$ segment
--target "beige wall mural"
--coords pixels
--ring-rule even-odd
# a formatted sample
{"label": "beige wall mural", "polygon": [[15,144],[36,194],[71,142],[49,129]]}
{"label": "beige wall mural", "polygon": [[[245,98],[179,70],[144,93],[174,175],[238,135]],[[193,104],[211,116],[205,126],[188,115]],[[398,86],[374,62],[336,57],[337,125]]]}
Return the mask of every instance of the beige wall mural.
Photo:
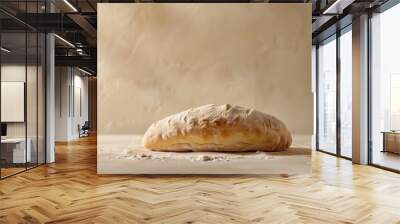
{"label": "beige wall mural", "polygon": [[206,104],[222,104],[229,103],[249,107],[276,116],[286,124],[294,135],[311,135],[313,130],[313,96],[311,90],[311,4],[239,4],[235,3],[213,4],[201,4],[195,3],[181,4],[108,4],[98,4],[98,120],[99,150],[107,150],[107,145],[116,150],[118,144],[123,148],[130,141],[107,140],[107,136],[130,136],[143,134],[151,123],[171,114]]}

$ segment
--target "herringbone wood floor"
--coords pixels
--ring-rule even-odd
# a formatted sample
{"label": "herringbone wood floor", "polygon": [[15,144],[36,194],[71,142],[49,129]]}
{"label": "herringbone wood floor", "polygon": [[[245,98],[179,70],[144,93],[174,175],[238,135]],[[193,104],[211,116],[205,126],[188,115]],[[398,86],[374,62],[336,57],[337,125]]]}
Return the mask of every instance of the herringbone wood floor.
{"label": "herringbone wood floor", "polygon": [[348,161],[320,153],[313,153],[313,171],[311,175],[292,176],[288,177],[280,176],[129,176],[108,175],[102,176],[96,174],[96,139],[92,137],[80,141],[57,145],[57,163],[40,167],[22,174],[0,181],[0,223],[153,223],[309,223],[400,223],[400,175],[366,166],[353,165]]}

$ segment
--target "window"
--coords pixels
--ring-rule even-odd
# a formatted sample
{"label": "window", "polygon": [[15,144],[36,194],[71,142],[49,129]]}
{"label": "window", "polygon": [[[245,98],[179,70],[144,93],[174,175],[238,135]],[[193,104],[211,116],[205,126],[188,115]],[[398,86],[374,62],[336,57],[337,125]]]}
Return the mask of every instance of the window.
{"label": "window", "polygon": [[318,103],[318,149],[321,150],[332,153],[336,153],[336,90],[336,79],[337,75],[336,68],[336,39],[335,36],[318,46],[318,61],[317,59],[318,66]]}
{"label": "window", "polygon": [[[45,47],[45,34],[29,26],[9,15],[1,12],[0,15],[7,23],[0,24],[0,72],[0,86],[1,94],[0,101],[1,127],[2,137],[0,147],[0,178],[4,178],[37,166],[41,164],[45,163],[45,60],[46,56]],[[44,1],[24,2],[0,1],[0,6],[15,6],[17,4],[20,10],[21,16],[25,13],[42,13],[40,5],[44,5]]]}
{"label": "window", "polygon": [[397,5],[381,13],[375,14],[371,19],[371,63],[371,84],[370,114],[371,124],[370,128],[372,144],[370,155],[370,159],[373,164],[397,170],[400,170],[400,89],[400,65],[399,61],[400,43],[400,27],[398,26],[400,19],[400,5]]}
{"label": "window", "polygon": [[340,123],[340,154],[345,157],[352,158],[352,38],[351,25],[348,28],[344,30],[340,37]]}
{"label": "window", "polygon": [[352,156],[352,26],[349,25],[333,36],[319,44],[317,55],[318,72],[317,77],[317,105],[318,115],[317,120],[318,128],[317,149],[326,152],[350,159]]}

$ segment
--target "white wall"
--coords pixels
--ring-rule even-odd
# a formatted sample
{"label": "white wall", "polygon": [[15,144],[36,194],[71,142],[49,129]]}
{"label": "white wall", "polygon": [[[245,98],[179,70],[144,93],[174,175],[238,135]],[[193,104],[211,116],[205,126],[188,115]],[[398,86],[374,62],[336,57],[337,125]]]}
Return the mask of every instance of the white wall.
{"label": "white wall", "polygon": [[78,127],[77,129],[78,124],[82,126],[86,120],[87,122],[88,120],[88,78],[86,75],[85,77],[81,76],[81,73],[78,73],[78,76],[75,72],[74,79],[73,88],[74,90],[72,98],[74,99],[74,102],[71,102],[74,106],[71,111],[72,111],[71,128],[72,126],[71,132],[72,138],[76,138],[79,137]]}
{"label": "white wall", "polygon": [[[55,141],[67,141],[79,138],[78,128],[78,124],[83,125],[88,119],[88,78],[85,76],[77,69],[69,67],[56,67],[55,98]],[[78,108],[80,104],[82,108]]]}
{"label": "white wall", "polygon": [[55,130],[55,141],[67,141],[69,137],[68,135],[69,131],[69,126],[68,122],[69,118],[69,89],[70,79],[69,68],[65,67],[56,67],[55,72]]}

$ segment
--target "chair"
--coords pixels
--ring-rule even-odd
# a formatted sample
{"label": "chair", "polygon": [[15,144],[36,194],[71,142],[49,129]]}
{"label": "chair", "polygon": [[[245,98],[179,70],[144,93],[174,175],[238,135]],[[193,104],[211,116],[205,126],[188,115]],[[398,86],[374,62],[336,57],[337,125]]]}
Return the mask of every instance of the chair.
{"label": "chair", "polygon": [[80,128],[80,125],[78,125],[79,134],[79,138],[83,137],[87,137],[89,135],[90,125],[89,121],[85,121],[85,122]]}

